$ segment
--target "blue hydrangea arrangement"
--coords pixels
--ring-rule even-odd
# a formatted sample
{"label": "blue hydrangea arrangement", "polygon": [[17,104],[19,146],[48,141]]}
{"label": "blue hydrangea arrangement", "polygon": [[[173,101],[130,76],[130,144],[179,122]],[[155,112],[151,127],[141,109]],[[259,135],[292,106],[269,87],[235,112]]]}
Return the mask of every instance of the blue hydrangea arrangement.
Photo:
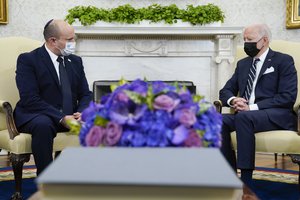
{"label": "blue hydrangea arrangement", "polygon": [[82,123],[76,126],[71,124],[71,129],[79,134],[80,142],[82,146],[110,146],[133,147],[221,147],[221,138],[220,134],[222,123],[221,115],[215,110],[214,106],[209,103],[201,96],[197,95],[193,95],[184,87],[180,87],[178,84],[170,85],[161,81],[146,82],[138,79],[129,83],[121,79],[119,86],[112,86],[113,92],[102,97],[99,104],[94,102],[90,103],[89,107],[82,112]]}

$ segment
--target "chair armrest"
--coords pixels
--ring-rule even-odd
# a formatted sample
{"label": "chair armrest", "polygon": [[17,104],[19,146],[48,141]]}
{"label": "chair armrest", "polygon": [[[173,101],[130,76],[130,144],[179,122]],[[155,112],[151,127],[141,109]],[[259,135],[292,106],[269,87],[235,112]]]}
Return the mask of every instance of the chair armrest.
{"label": "chair armrest", "polygon": [[5,113],[6,119],[6,123],[10,138],[11,139],[12,139],[18,135],[19,135],[19,133],[16,127],[13,116],[13,110],[11,104],[9,102],[0,100],[0,106],[1,110]]}
{"label": "chair armrest", "polygon": [[217,112],[222,113],[222,106],[223,106],[221,101],[219,100],[215,101],[213,103],[217,111]]}
{"label": "chair armrest", "polygon": [[297,111],[297,117],[298,125],[297,123],[298,131],[298,135],[300,135],[300,106],[299,104]]}
{"label": "chair armrest", "polygon": [[[298,121],[297,126],[297,130],[299,137],[300,135],[300,106],[299,104],[297,111],[297,123]],[[219,100],[215,101],[213,103],[216,109],[219,113],[222,113],[222,102]]]}

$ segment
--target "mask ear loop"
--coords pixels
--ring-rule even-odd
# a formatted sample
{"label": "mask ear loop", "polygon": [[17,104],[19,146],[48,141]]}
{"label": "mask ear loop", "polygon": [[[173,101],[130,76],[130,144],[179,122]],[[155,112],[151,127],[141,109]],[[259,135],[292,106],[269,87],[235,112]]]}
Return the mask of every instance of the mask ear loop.
{"label": "mask ear loop", "polygon": [[[268,37],[266,36],[264,36],[260,39],[263,39],[264,41],[262,46],[261,49],[265,47],[265,43],[268,42]],[[265,38],[266,38],[267,39],[265,39]]]}

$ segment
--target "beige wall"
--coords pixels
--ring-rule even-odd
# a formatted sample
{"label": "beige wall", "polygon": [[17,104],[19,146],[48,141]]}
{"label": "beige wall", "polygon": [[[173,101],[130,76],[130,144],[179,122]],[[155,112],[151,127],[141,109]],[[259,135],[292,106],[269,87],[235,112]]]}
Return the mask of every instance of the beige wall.
{"label": "beige wall", "polygon": [[192,4],[196,5],[200,4],[213,3],[220,6],[225,13],[226,18],[225,21],[224,26],[244,26],[248,24],[259,22],[267,23],[271,27],[273,35],[273,39],[279,39],[295,41],[300,41],[300,29],[293,29],[289,30],[285,28],[286,0],[215,0],[134,0],[54,0],[9,0],[9,25],[0,25],[0,37],[11,36],[23,36],[43,41],[42,32],[44,24],[50,19],[55,18],[63,18],[67,15],[67,10],[77,5],[90,5],[106,7],[115,7],[124,4],[129,3],[135,6],[148,6],[149,4],[158,3],[164,5],[168,5],[174,3],[181,7],[185,7],[188,4]]}

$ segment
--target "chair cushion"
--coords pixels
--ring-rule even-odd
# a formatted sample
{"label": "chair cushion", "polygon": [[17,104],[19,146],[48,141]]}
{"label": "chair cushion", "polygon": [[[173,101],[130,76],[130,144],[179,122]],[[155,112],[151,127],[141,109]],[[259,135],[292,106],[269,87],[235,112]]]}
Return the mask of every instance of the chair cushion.
{"label": "chair cushion", "polygon": [[[31,148],[31,135],[26,133],[20,133],[20,135],[16,136],[13,140],[9,139],[9,135],[8,130],[4,130],[0,131],[0,149],[4,149],[8,151],[13,153],[18,154],[32,153]],[[54,144],[53,151],[60,151],[67,147],[72,146],[79,146],[79,136],[68,133],[63,132],[59,133],[58,133],[54,140]]]}
{"label": "chair cushion", "polygon": [[[300,150],[300,136],[294,131],[281,130],[278,130],[274,131],[260,132],[255,134],[256,138],[256,152],[267,152],[276,153],[295,154],[299,154]],[[233,142],[233,147],[236,151],[237,147],[236,136],[236,132],[232,132],[231,134],[232,144]]]}

